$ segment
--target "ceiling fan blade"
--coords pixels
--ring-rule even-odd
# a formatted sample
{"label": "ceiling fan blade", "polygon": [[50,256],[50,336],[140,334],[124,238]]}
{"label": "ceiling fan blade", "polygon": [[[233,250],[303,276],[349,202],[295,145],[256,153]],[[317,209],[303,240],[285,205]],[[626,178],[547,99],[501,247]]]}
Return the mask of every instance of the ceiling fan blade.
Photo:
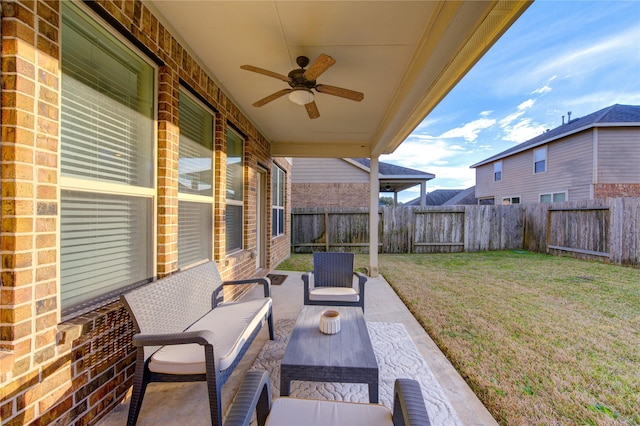
{"label": "ceiling fan blade", "polygon": [[351,90],[329,85],[316,85],[315,89],[319,92],[331,95],[337,96],[355,101],[362,101],[364,97],[363,93]]}
{"label": "ceiling fan blade", "polygon": [[252,104],[255,107],[260,107],[284,95],[289,93],[292,89],[288,88],[287,89],[283,89],[268,96],[264,98],[259,100]]}
{"label": "ceiling fan blade", "polygon": [[307,112],[310,119],[315,119],[319,117],[320,115],[319,111],[315,102],[313,101],[305,105]]}
{"label": "ceiling fan blade", "polygon": [[307,69],[304,73],[304,76],[307,80],[312,81],[316,80],[317,78],[336,62],[332,57],[325,54],[321,54]]}
{"label": "ceiling fan blade", "polygon": [[240,68],[244,70],[250,71],[265,75],[271,77],[279,79],[286,82],[290,82],[291,78],[287,76],[274,72],[264,69],[250,65],[242,65]]}

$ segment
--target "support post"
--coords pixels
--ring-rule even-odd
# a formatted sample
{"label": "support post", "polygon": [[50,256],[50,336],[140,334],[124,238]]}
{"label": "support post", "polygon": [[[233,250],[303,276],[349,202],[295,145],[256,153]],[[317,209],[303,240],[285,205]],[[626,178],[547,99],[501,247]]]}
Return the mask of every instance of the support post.
{"label": "support post", "polygon": [[380,187],[379,180],[379,166],[378,157],[376,156],[370,158],[370,195],[369,218],[369,252],[370,256],[369,267],[369,277],[376,277],[379,275],[378,260],[378,222],[379,200],[379,191]]}

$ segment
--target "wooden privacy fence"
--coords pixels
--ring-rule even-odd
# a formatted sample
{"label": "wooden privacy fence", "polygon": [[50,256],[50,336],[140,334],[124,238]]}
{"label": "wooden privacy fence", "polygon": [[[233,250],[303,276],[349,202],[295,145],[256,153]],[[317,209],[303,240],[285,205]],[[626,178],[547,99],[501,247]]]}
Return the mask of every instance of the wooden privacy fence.
{"label": "wooden privacy fence", "polygon": [[[524,213],[521,206],[472,206],[408,207],[398,206],[396,207],[380,207],[379,212],[379,252],[384,253],[426,253],[495,250],[522,247],[522,238]],[[368,209],[318,209],[307,208],[292,210],[292,251],[301,253],[317,251],[349,251],[363,253],[368,252],[369,218]]]}
{"label": "wooden privacy fence", "polygon": [[582,258],[599,259],[619,264],[640,266],[640,198],[609,198],[597,200],[588,200],[547,204],[535,204],[525,205],[525,227],[523,248],[531,251],[555,254],[569,255]]}
{"label": "wooden privacy fence", "polygon": [[[380,207],[379,212],[379,253],[433,253],[517,249],[556,254],[567,254],[578,257],[605,259],[614,263],[640,265],[640,198],[616,198],[612,199],[547,204],[449,206],[415,207]],[[368,253],[369,220],[368,209],[305,209],[292,210],[292,251],[301,253],[317,251],[347,251],[361,253]]]}

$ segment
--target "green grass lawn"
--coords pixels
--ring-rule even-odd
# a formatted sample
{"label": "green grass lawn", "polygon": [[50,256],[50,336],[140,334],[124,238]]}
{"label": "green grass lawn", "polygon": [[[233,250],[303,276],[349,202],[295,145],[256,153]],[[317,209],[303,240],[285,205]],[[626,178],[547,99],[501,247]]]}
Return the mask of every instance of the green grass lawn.
{"label": "green grass lawn", "polygon": [[[474,253],[403,255],[379,255],[380,272],[394,289],[499,423],[507,425],[640,425],[640,270],[594,262],[515,251]],[[312,255],[294,255],[277,268],[283,270],[312,270]],[[364,268],[368,263],[368,255],[356,255],[356,268]]]}

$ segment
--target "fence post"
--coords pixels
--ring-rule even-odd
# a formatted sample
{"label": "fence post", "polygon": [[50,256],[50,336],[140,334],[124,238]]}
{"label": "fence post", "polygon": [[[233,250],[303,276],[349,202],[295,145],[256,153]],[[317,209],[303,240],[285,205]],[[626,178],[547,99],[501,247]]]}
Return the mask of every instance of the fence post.
{"label": "fence post", "polygon": [[329,214],[326,210],[324,214],[325,235],[325,252],[329,252],[329,248],[330,244],[329,245],[330,237],[329,227],[330,223],[329,218]]}

